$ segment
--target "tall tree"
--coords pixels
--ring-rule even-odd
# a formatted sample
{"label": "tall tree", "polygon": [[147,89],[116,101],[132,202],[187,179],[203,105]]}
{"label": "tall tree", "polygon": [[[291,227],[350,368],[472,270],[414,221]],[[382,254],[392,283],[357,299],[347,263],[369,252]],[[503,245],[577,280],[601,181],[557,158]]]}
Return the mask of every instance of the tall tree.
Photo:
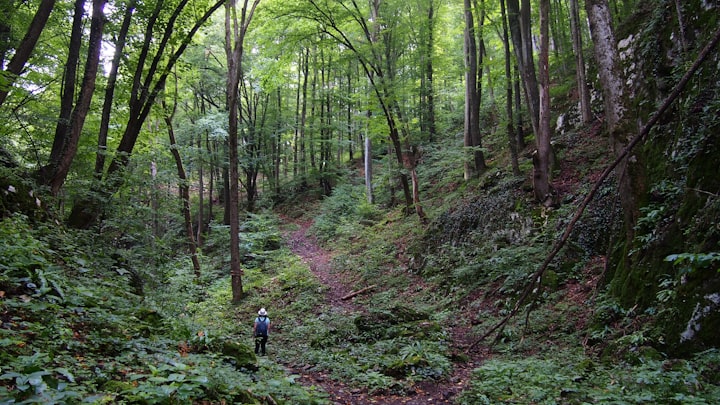
{"label": "tall tree", "polygon": [[578,0],[570,0],[570,20],[573,52],[575,56],[576,75],[575,73],[579,102],[579,106],[582,122],[586,124],[590,122],[592,118],[590,99],[590,93],[586,77],[585,59],[583,50],[582,33],[579,11]]}
{"label": "tall tree", "polygon": [[[316,0],[307,0],[310,9],[297,9],[297,15],[315,22],[322,33],[336,41],[355,55],[367,78],[379,104],[388,127],[389,134],[398,164],[411,173],[415,171],[414,163],[408,137],[401,136],[401,130],[396,106],[393,102],[397,103],[392,87],[392,79],[388,73],[388,49],[382,49],[390,37],[380,38],[379,34],[383,33],[383,21],[380,15],[381,0],[370,0],[367,14],[362,9],[356,0],[346,0],[332,4],[320,2]],[[401,171],[400,180],[405,197],[406,207],[410,210],[414,206],[419,216],[422,212],[422,207],[414,202],[407,174]],[[351,33],[347,25],[348,20],[359,33]]]}
{"label": "tall tree", "polygon": [[550,0],[540,0],[540,43],[539,66],[540,97],[539,110],[539,130],[536,136],[537,151],[533,158],[534,171],[533,176],[533,187],[536,201],[546,204],[552,203],[550,180],[550,173],[552,154],[550,139],[550,94],[549,89],[550,85],[549,74],[549,16]]}
{"label": "tall tree", "polygon": [[510,40],[507,25],[507,18],[506,13],[505,0],[500,0],[502,25],[502,37],[504,48],[504,52],[506,88],[506,108],[507,116],[506,128],[509,144],[509,148],[511,155],[511,162],[513,174],[517,176],[521,174],[518,158],[518,145],[513,118],[513,78],[511,66],[512,56],[510,52]]}
{"label": "tall tree", "polygon": [[[482,66],[478,66],[482,58],[482,49],[478,50],[478,44],[476,36],[482,40],[482,35],[476,33],[473,10],[474,8],[471,0],[464,0],[464,12],[465,28],[464,32],[465,74],[465,101],[464,124],[464,146],[469,150],[468,154],[473,158],[467,158],[464,165],[464,175],[466,180],[473,178],[485,170],[486,166],[481,146],[480,123],[481,85]],[[478,31],[482,31],[482,21],[478,21]],[[478,12],[484,15],[484,10]]]}
{"label": "tall tree", "polygon": [[95,170],[95,174],[98,179],[101,179],[105,165],[105,159],[107,152],[107,143],[111,114],[114,102],[114,95],[121,59],[124,54],[126,42],[137,0],[131,0],[126,6],[121,27],[114,45],[115,52],[112,60],[105,90],[100,128],[98,135],[98,150],[96,158]]}
{"label": "tall tree", "polygon": [[[627,146],[635,128],[629,115],[629,102],[617,46],[616,38],[612,22],[612,17],[607,0],[586,0],[586,9],[589,21],[598,73],[603,89],[604,113],[606,128],[610,135],[613,149],[616,155],[620,155]],[[617,168],[620,199],[624,214],[625,224],[626,242],[630,243],[634,237],[634,230],[640,215],[641,198],[647,194],[643,156],[635,150],[632,155],[624,158]]]}
{"label": "tall tree", "polygon": [[[41,181],[45,184],[50,186],[53,194],[57,194],[64,183],[76,154],[80,138],[86,117],[89,111],[95,87],[95,82],[99,66],[103,29],[105,22],[104,7],[107,0],[93,0],[90,34],[83,78],[77,99],[68,117],[61,117],[61,121],[68,118],[67,124],[59,122],[50,162],[41,172]],[[77,0],[75,12],[82,16],[84,0]],[[79,53],[80,41],[75,41],[70,48],[79,47],[70,53]],[[73,88],[65,88],[66,94],[73,94]]]}
{"label": "tall tree", "polygon": [[244,49],[244,40],[253,15],[260,0],[254,0],[251,5],[249,0],[243,0],[238,21],[236,3],[227,2],[225,24],[226,34],[225,45],[228,69],[227,82],[227,95],[229,154],[229,170],[230,192],[228,204],[229,205],[231,270],[232,301],[238,303],[243,297],[242,272],[239,251],[239,192],[238,188],[239,180],[238,167],[239,163],[238,154],[238,125],[241,118],[237,114],[242,111],[238,104],[239,84],[243,77],[242,60]]}
{"label": "tall tree", "polygon": [[535,69],[533,51],[533,40],[531,26],[531,9],[529,0],[521,0],[522,4],[517,0],[507,0],[508,19],[518,66],[525,95],[528,110],[534,134],[538,135],[539,129],[539,95],[538,84]]}
{"label": "tall tree", "polygon": [[[196,33],[217,9],[221,7],[225,0],[216,0],[197,18],[193,17],[190,28],[179,26],[186,20],[184,13],[189,0],[181,0],[172,10],[167,20],[160,21],[164,5],[163,0],[158,0],[146,23],[142,45],[136,59],[128,103],[128,113],[122,136],[107,170],[103,178],[104,182],[96,187],[95,191],[81,199],[74,204],[68,221],[71,226],[79,228],[88,228],[100,217],[104,205],[102,199],[112,195],[123,183],[123,171],[128,164],[135,145],[141,132],[143,124],[152,110],[158,95],[164,87],[168,76]],[[177,41],[179,45],[173,51],[169,46]],[[193,8],[192,13],[198,11]]]}

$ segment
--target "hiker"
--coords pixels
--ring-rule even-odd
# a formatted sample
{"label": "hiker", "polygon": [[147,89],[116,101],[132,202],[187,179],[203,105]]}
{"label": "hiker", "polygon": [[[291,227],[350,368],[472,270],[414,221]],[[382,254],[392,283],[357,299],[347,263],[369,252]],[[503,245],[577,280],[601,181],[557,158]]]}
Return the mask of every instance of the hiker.
{"label": "hiker", "polygon": [[268,340],[268,334],[270,326],[270,321],[267,315],[267,312],[265,308],[261,308],[258,312],[258,317],[255,319],[253,327],[253,335],[255,339],[255,355],[259,354],[265,357],[266,353],[266,344]]}

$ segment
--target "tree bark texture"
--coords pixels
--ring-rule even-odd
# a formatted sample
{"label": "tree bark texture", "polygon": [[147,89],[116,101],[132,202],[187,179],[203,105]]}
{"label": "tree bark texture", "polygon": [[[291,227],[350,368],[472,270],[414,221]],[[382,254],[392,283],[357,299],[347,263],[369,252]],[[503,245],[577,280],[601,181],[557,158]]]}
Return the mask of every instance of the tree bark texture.
{"label": "tree bark texture", "polygon": [[[615,35],[612,24],[612,18],[607,0],[586,0],[586,7],[592,36],[594,44],[594,53],[599,76],[603,89],[605,120],[614,152],[617,156],[627,147],[630,136],[636,132],[636,128],[627,115],[628,96],[625,86],[625,80],[620,63]],[[633,151],[632,155],[623,160],[618,167],[618,181],[620,193],[620,199],[623,209],[625,220],[626,242],[631,243],[634,236],[634,228],[640,215],[639,209],[643,198],[645,198],[647,186],[645,182],[644,159],[639,151]]]}
{"label": "tree bark texture", "polygon": [[515,128],[513,118],[513,82],[511,64],[512,56],[510,52],[510,41],[508,29],[505,0],[500,0],[502,25],[504,52],[505,56],[506,102],[507,123],[506,128],[511,156],[511,163],[514,176],[519,176],[521,173],[519,166],[517,136],[515,132]]}

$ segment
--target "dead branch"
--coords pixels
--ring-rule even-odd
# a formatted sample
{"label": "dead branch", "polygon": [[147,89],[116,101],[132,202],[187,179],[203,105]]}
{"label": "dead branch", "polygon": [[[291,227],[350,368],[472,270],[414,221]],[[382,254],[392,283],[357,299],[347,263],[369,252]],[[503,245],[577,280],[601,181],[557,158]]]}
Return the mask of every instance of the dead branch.
{"label": "dead branch", "polygon": [[350,293],[342,297],[341,296],[341,300],[347,300],[353,297],[371,290],[377,286],[378,285],[372,285],[365,288]]}

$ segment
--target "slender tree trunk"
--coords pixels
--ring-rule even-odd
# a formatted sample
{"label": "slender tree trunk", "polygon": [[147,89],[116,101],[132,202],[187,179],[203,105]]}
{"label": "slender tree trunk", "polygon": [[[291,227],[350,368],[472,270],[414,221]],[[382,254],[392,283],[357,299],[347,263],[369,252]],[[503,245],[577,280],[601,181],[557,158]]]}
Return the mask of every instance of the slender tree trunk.
{"label": "slender tree trunk", "polygon": [[[212,221],[214,218],[213,210],[214,206],[214,199],[215,179],[219,176],[216,176],[216,170],[220,166],[215,153],[213,153],[212,143],[210,141],[208,134],[206,134],[205,143],[206,141],[206,150],[211,159],[209,163],[209,169],[210,177],[208,183],[208,222]],[[210,229],[208,228],[208,234]]]}
{"label": "slender tree trunk", "polygon": [[583,123],[586,124],[592,120],[592,115],[590,101],[590,95],[589,88],[587,84],[585,62],[583,53],[582,34],[580,23],[578,0],[570,0],[570,20],[573,52],[575,55],[576,75],[576,79],[579,101],[579,107]]}
{"label": "slender tree trunk", "polygon": [[531,27],[531,13],[529,0],[522,0],[522,8],[520,8],[519,0],[507,0],[508,13],[508,17],[512,39],[524,90],[529,114],[534,134],[537,136],[539,129],[539,95],[538,84],[535,71],[533,52],[533,45]]}
{"label": "slender tree trunk", "polygon": [[433,142],[436,136],[435,111],[435,99],[433,81],[433,60],[435,13],[434,0],[428,0],[427,16],[427,33],[425,46],[424,65],[422,102],[424,103],[423,111],[424,115],[422,120],[423,126],[423,132],[427,133],[429,142]]}
{"label": "slender tree trunk", "polygon": [[521,173],[519,166],[517,137],[515,133],[515,129],[513,119],[513,82],[511,66],[510,40],[507,25],[507,20],[505,4],[505,0],[500,0],[502,24],[505,59],[506,96],[506,105],[507,119],[506,127],[509,144],[509,148],[511,153],[511,163],[514,175],[518,177]]}
{"label": "slender tree trunk", "polygon": [[516,63],[513,67],[513,71],[514,101],[516,114],[517,118],[516,125],[517,146],[519,151],[525,148],[526,145],[524,137],[525,137],[525,133],[523,125],[522,111],[521,94],[521,81],[519,73],[519,68]]}
{"label": "slender tree trunk", "polygon": [[319,65],[317,60],[318,56],[318,49],[316,45],[313,50],[313,73],[311,82],[310,109],[310,122],[311,122],[307,145],[311,169],[317,170],[315,144],[316,146],[315,138],[319,125],[317,125],[318,121],[322,124],[322,117],[318,120],[316,113],[316,110],[318,106],[318,76],[319,70],[323,68],[323,67]]}
{"label": "slender tree trunk", "polygon": [[100,129],[98,135],[98,150],[96,155],[95,174],[97,179],[101,179],[105,165],[105,159],[107,152],[107,140],[111,115],[113,104],[115,87],[121,58],[124,54],[124,49],[133,13],[135,9],[136,0],[132,0],[129,4],[127,4],[122,24],[115,45],[115,51],[107,81],[101,117]]}
{"label": "slender tree trunk", "polygon": [[[55,0],[42,0],[24,37],[16,49],[14,54],[3,73],[3,82],[0,86],[0,106],[3,104],[8,94],[16,79],[21,73],[26,63],[31,55],[55,5]],[[0,67],[2,67],[3,60],[0,58]],[[11,0],[4,0],[9,2]]]}
{"label": "slender tree trunk", "polygon": [[188,242],[188,250],[191,256],[194,271],[196,278],[200,277],[201,268],[197,253],[197,245],[193,230],[193,225],[190,204],[190,196],[189,185],[176,140],[172,121],[175,113],[176,103],[173,103],[173,107],[169,109],[164,100],[162,102],[165,111],[164,120],[166,124],[170,143],[170,151],[175,161],[179,182],[180,199],[186,235]]}
{"label": "slender tree trunk", "polygon": [[366,191],[367,202],[370,204],[374,204],[374,193],[372,183],[372,174],[373,176],[372,167],[372,144],[370,136],[368,129],[369,125],[369,121],[371,117],[372,113],[369,108],[366,113],[367,118],[368,122],[365,127],[364,154],[365,183]]}
{"label": "slender tree trunk", "polygon": [[276,196],[280,194],[280,174],[281,154],[282,142],[281,144],[283,119],[282,110],[282,98],[281,89],[279,86],[277,89],[277,111],[278,109],[277,125],[274,138],[272,142],[273,182],[273,188],[272,192]]}
{"label": "slender tree trunk", "polygon": [[302,89],[302,107],[301,116],[300,133],[299,146],[295,147],[300,149],[295,153],[299,155],[299,162],[296,158],[296,163],[299,167],[299,173],[305,182],[306,166],[306,141],[307,119],[307,96],[309,76],[309,60],[310,62],[309,54],[310,50],[306,47],[305,52],[304,71]]}
{"label": "slender tree trunk", "polygon": [[539,122],[539,131],[536,138],[537,144],[537,152],[533,159],[534,170],[533,183],[535,198],[538,202],[548,205],[552,205],[552,196],[550,182],[551,175],[550,171],[552,155],[550,140],[550,95],[549,88],[550,84],[549,79],[549,16],[550,0],[540,0],[540,44],[539,65],[540,99]]}
{"label": "slender tree trunk", "polygon": [[242,279],[243,272],[241,268],[239,246],[239,177],[238,168],[239,164],[238,153],[238,124],[241,119],[238,115],[241,110],[238,107],[239,85],[242,78],[242,60],[244,48],[244,38],[255,10],[260,0],[254,0],[249,10],[248,8],[250,0],[243,0],[239,22],[237,18],[237,10],[235,5],[227,4],[225,25],[226,31],[226,51],[228,63],[227,99],[229,118],[228,134],[229,144],[230,214],[230,241],[232,302],[237,303],[241,301],[244,295]]}
{"label": "slender tree trunk", "polygon": [[[484,172],[487,168],[482,147],[482,135],[480,129],[480,108],[482,101],[482,87],[484,67],[485,67],[484,58],[486,51],[484,37],[485,7],[484,0],[473,0],[473,7],[475,11],[475,18],[477,22],[477,28],[475,31],[476,36],[477,52],[476,51],[477,60],[476,64],[477,68],[477,75],[474,101],[476,104],[475,110],[477,123],[477,129],[473,134],[473,163],[477,174]],[[490,100],[494,99],[492,92],[492,85],[490,75],[488,75],[488,81],[490,89]]]}
{"label": "slender tree trunk", "polygon": [[[196,243],[198,247],[202,247],[203,243],[203,235],[205,220],[205,193],[204,170],[204,160],[202,156],[203,146],[203,134],[198,135],[197,146],[198,156],[197,160],[198,176],[198,213],[197,222]],[[210,202],[212,205],[212,194],[210,194]],[[204,136],[208,136],[206,132]]]}
{"label": "slender tree trunk", "polygon": [[468,155],[474,159],[466,158],[464,165],[464,174],[465,180],[477,177],[481,169],[477,166],[475,157],[479,147],[476,140],[480,138],[479,131],[479,104],[478,95],[478,61],[476,37],[474,23],[473,10],[471,0],[464,0],[465,31],[464,35],[465,67],[465,103],[464,126],[464,147],[469,150]]}

